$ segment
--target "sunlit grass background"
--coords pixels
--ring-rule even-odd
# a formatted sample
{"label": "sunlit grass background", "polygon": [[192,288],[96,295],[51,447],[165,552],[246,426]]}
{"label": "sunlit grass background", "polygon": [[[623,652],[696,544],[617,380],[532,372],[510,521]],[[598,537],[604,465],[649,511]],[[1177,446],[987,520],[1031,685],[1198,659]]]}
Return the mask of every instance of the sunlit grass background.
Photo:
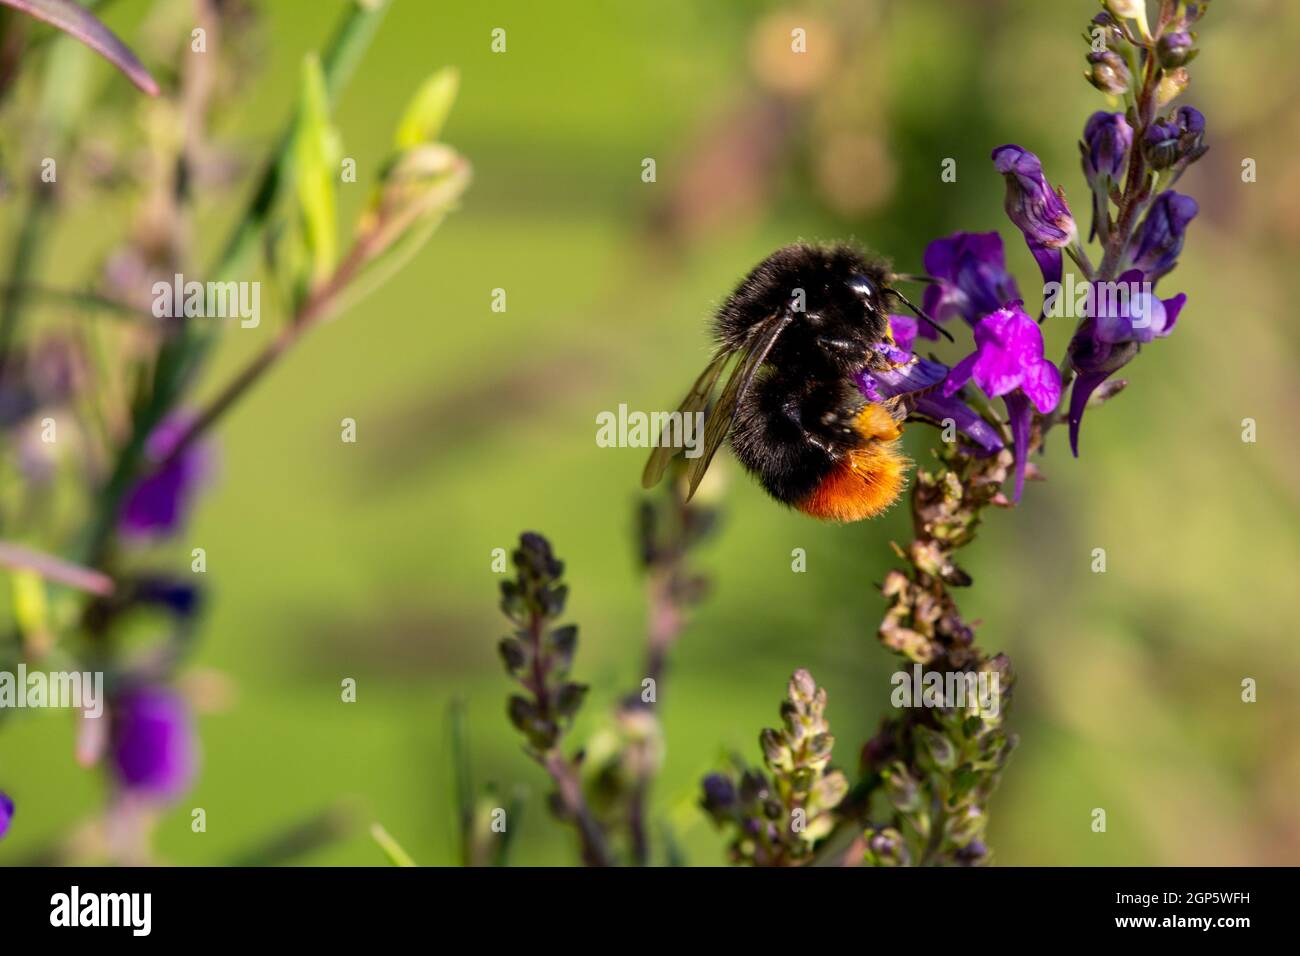
{"label": "sunlit grass background", "polygon": [[[377,296],[312,336],[224,425],[220,473],[189,528],[155,563],[183,570],[192,546],[208,550],[210,606],[194,668],[223,675],[232,690],[224,707],[201,716],[203,774],[158,829],[162,856],[181,865],[234,862],[325,809],[341,804],[384,825],[421,864],[453,864],[457,856],[446,716],[452,698],[466,697],[477,780],[529,791],[515,846],[517,863],[575,863],[573,838],[543,807],[548,785],[505,720],[492,554],[527,528],[548,534],[568,566],[571,618],[581,626],[577,676],[594,686],[574,741],[597,729],[618,694],[639,683],[645,612],[631,534],[643,452],[597,448],[594,416],[603,409],[668,407],[704,363],[706,316],[746,268],[793,238],[857,238],[917,270],[927,240],[957,230],[1001,230],[1025,294],[1036,303],[1033,264],[1001,212],[1003,188],[987,154],[1009,140],[1036,151],[1086,220],[1076,142],[1086,116],[1106,103],[1082,78],[1082,30],[1097,4],[926,0],[783,4],[663,2],[443,4],[398,0],[336,114],[362,182],[342,196],[355,213],[407,95],[437,65],[459,66],[463,90],[444,136],[475,163],[468,197],[415,262]],[[1022,741],[992,808],[991,844],[1001,864],[1300,864],[1300,651],[1297,644],[1297,254],[1300,243],[1300,76],[1292,50],[1300,9],[1280,0],[1239,0],[1209,14],[1188,100],[1208,115],[1212,152],[1179,186],[1202,204],[1180,267],[1161,291],[1190,294],[1176,333],[1143,352],[1121,397],[1088,417],[1078,462],[1059,435],[1019,510],[995,513],[964,563],[976,579],[963,604],[987,648],[1010,653],[1019,676],[1013,724]],[[801,665],[828,687],[838,763],[853,772],[859,747],[886,711],[893,659],[874,640],[891,541],[908,535],[904,509],[864,526],[826,527],[775,506],[729,461],[724,529],[699,559],[716,586],[679,644],[662,697],[668,751],[653,803],[694,864],[720,863],[723,849],[694,803],[698,779],[729,749],[757,758],[757,731],[775,721],[785,679]],[[100,805],[101,778],[74,764],[72,720],[55,712],[7,722],[0,734],[0,782],[20,805],[0,861],[18,860],[64,835]],[[220,116],[215,134],[252,159],[292,108],[301,56],[324,42],[342,2],[273,2],[255,35],[261,69],[240,110]],[[121,232],[130,206],[118,200],[65,207],[43,277],[50,285],[83,282]],[[203,388],[208,395],[272,335],[281,315],[266,315],[258,331],[232,329]],[[301,860],[315,864],[377,864],[381,856],[361,826]],[[200,244],[216,247],[238,205],[228,196],[202,203]],[[105,17],[129,39],[146,5],[122,0]],[[805,61],[788,52],[791,27],[809,31]],[[17,223],[11,196],[0,206],[6,250]],[[357,444],[339,442],[340,418],[357,419]],[[507,28],[508,53],[489,52],[491,28]],[[1069,336],[1063,322],[1047,332],[1053,358]],[[359,681],[356,704],[339,701],[343,677]],[[1241,702],[1242,678],[1259,681],[1259,702]],[[207,833],[190,832],[192,807],[207,809]],[[794,547],[807,549],[808,573],[790,572]],[[929,434],[913,429],[911,454],[924,459]],[[1244,157],[1258,161],[1258,183],[1241,182]],[[1242,419],[1256,419],[1258,443],[1241,442]],[[492,289],[507,290],[508,312],[490,311]],[[1108,832],[1091,831],[1092,808],[1107,810]],[[957,160],[957,182],[939,182],[945,157]],[[657,160],[657,183],[641,182],[643,158]],[[1090,573],[1096,547],[1106,548],[1108,572]]]}

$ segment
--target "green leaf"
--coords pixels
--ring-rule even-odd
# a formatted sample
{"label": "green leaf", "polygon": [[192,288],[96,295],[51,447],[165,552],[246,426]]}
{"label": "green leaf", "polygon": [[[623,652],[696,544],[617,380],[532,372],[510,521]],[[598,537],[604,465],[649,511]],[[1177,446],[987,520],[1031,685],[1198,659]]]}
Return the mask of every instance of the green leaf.
{"label": "green leaf", "polygon": [[[420,251],[438,227],[446,214],[454,208],[469,182],[470,165],[450,148],[439,145],[428,145],[409,151],[390,173],[357,228],[358,242],[368,247],[368,256],[360,272],[334,300],[333,311],[346,311],[385,283]],[[503,582],[502,610],[516,620],[523,609],[522,597],[505,591],[508,582]]]}
{"label": "green leaf", "polygon": [[395,146],[400,151],[424,144],[436,142],[455,101],[459,86],[459,73],[455,68],[447,67],[436,72],[423,83],[406,107],[395,136]]}
{"label": "green leaf", "polygon": [[98,19],[72,0],[0,0],[0,3],[47,23],[75,38],[107,59],[142,91],[152,96],[159,95],[158,84],[129,48]]}
{"label": "green leaf", "polygon": [[300,110],[293,153],[295,187],[302,221],[303,235],[310,260],[310,284],[320,283],[332,273],[338,256],[336,179],[339,148],[338,136],[329,119],[329,102],[324,75],[318,58],[313,54],[304,59]]}

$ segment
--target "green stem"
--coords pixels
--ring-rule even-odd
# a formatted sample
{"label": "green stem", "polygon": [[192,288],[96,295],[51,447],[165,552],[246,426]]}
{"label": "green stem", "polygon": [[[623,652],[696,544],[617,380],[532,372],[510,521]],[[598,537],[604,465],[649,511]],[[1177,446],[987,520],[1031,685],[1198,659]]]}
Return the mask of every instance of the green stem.
{"label": "green stem", "polygon": [[[148,437],[175,405],[185,384],[193,378],[211,346],[211,334],[189,322],[163,346],[154,373],[153,386],[149,398],[137,408],[132,425],[132,433],[119,456],[114,470],[99,497],[96,515],[81,549],[87,563],[102,564],[115,527],[123,498],[136,479]],[[251,249],[283,192],[297,114],[285,126],[250,202],[226,243],[211,273],[213,280],[222,279],[237,269]],[[351,3],[322,61],[327,91],[332,104],[349,81],[392,1],[377,0],[371,4]],[[275,340],[262,361],[270,365],[281,347]],[[261,372],[255,369],[251,377],[255,379]]]}

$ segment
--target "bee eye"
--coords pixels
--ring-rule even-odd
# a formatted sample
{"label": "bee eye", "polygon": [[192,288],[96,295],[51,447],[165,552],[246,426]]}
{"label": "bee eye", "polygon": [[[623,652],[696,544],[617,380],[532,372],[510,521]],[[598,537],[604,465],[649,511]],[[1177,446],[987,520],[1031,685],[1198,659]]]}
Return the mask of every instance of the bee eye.
{"label": "bee eye", "polygon": [[877,295],[877,290],[875,285],[869,277],[862,275],[854,275],[849,282],[849,287],[856,293],[865,299],[870,300],[874,299]]}

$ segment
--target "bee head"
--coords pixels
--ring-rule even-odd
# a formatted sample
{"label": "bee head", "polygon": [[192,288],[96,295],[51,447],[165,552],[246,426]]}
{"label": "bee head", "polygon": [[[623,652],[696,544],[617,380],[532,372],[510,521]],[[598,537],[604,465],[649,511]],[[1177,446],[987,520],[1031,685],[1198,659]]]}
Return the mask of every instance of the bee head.
{"label": "bee head", "polygon": [[773,350],[772,361],[799,359],[850,369],[858,369],[873,346],[885,337],[892,294],[889,283],[891,274],[887,264],[865,258],[858,250],[846,245],[825,246],[798,244],[785,247],[769,256],[746,277],[719,310],[715,325],[722,343],[740,349],[754,325],[779,312],[787,312],[793,321]]}

